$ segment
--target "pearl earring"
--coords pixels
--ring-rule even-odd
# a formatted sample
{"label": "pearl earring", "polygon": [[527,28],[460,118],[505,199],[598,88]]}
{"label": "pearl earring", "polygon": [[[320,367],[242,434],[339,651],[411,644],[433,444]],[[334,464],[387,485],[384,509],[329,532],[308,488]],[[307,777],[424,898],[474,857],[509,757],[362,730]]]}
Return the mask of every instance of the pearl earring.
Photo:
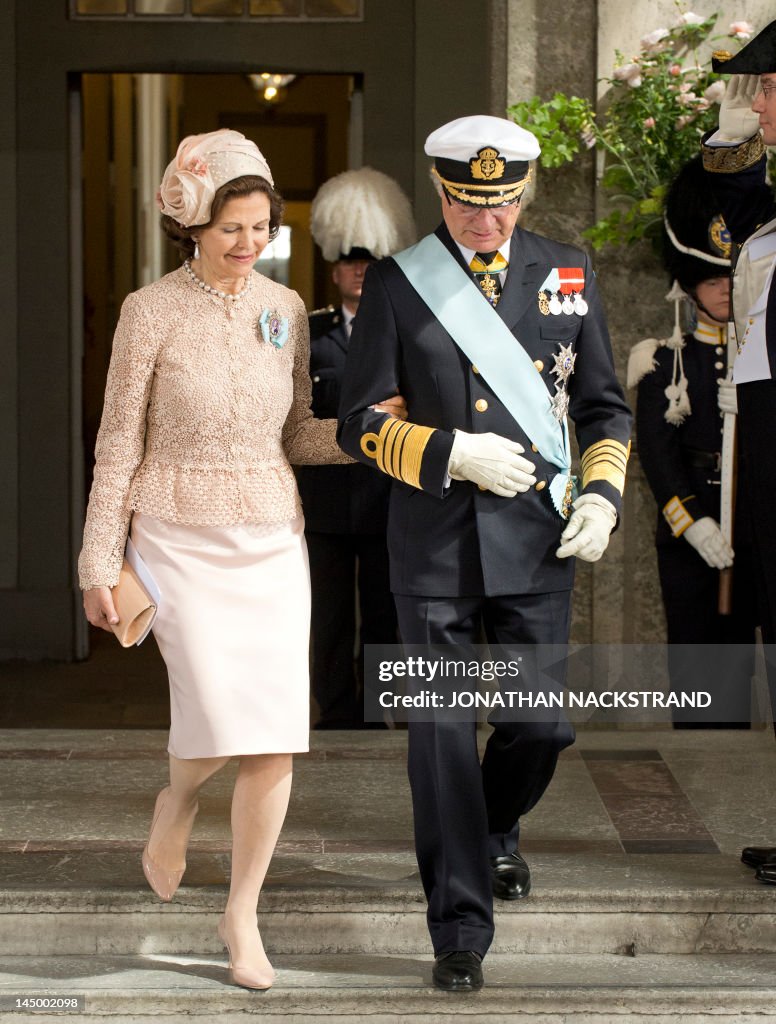
{"label": "pearl earring", "polygon": [[197,240],[195,240],[195,244],[193,258],[194,260],[198,260],[200,258],[200,254],[199,245]]}

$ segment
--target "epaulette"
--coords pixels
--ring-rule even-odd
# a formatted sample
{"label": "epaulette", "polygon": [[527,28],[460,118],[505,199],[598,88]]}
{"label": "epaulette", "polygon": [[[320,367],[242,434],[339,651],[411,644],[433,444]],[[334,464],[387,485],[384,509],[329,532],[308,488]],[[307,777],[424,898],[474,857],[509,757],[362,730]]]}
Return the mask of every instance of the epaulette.
{"label": "epaulette", "polygon": [[336,306],[330,304],[325,307],[322,307],[318,309],[311,311],[308,315],[309,318],[320,316],[326,314],[330,314],[336,311]]}

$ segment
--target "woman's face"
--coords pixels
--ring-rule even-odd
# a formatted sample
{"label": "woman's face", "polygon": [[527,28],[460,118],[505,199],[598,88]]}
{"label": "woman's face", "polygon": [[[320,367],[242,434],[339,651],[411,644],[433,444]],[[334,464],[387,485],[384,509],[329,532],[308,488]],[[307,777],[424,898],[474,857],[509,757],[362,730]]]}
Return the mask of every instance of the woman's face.
{"label": "woman's face", "polygon": [[197,237],[200,251],[201,269],[205,274],[220,280],[247,276],[269,241],[270,223],[270,199],[264,192],[256,192],[249,195],[231,198],[223,206],[217,221],[200,231]]}
{"label": "woman's face", "polygon": [[724,323],[728,320],[730,313],[730,281],[729,276],[722,276],[708,279],[695,286],[695,292],[698,302],[703,308],[701,316],[704,310],[719,323]]}

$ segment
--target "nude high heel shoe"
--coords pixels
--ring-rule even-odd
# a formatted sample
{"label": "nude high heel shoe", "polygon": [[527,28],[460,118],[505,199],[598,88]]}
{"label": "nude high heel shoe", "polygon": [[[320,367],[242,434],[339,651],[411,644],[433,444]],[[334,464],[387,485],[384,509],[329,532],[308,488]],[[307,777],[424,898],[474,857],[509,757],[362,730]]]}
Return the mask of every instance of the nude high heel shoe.
{"label": "nude high heel shoe", "polygon": [[149,885],[159,898],[165,902],[170,902],[178,888],[184,873],[186,865],[181,869],[172,871],[161,866],[152,859],[149,853],[149,845],[151,836],[169,791],[169,787],[165,787],[159,793],[156,800],[154,815],[148,841],[144,849],[141,860],[143,871]]}
{"label": "nude high heel shoe", "polygon": [[219,921],[217,929],[219,937],[226,949],[229,956],[228,974],[230,982],[235,985],[256,991],[264,991],[271,987],[276,977],[275,971],[270,966],[270,970],[234,965],[230,946],[226,936],[224,916]]}

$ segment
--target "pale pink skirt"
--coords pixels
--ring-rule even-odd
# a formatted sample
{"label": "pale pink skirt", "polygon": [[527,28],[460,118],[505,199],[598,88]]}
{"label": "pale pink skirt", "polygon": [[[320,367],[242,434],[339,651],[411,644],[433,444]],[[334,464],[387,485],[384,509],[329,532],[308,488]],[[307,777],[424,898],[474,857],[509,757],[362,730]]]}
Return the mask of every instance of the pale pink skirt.
{"label": "pale pink skirt", "polygon": [[193,526],[173,523],[135,512],[131,527],[132,539],[159,586],[162,596],[153,631],[169,673],[171,722],[168,751],[179,759],[307,751],[309,743],[309,656],[310,586],[303,517],[282,525]]}

